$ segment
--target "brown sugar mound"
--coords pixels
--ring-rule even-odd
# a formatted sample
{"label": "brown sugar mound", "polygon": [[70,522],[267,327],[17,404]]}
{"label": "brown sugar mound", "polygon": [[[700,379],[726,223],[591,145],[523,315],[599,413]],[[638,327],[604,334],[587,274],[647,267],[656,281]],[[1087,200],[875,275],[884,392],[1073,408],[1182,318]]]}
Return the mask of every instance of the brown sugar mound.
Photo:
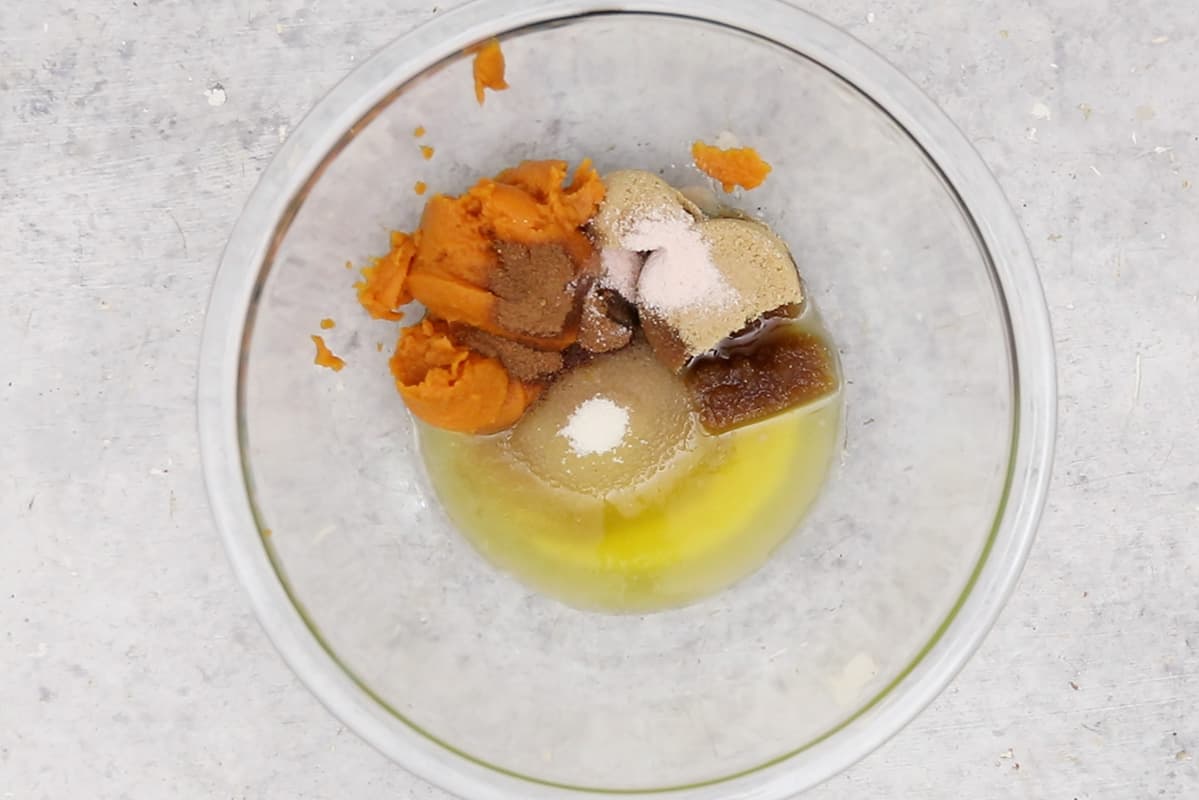
{"label": "brown sugar mound", "polygon": [[709,145],[701,141],[695,141],[692,146],[692,156],[697,167],[706,174],[720,182],[725,192],[730,192],[738,185],[748,190],[753,189],[762,184],[772,168],[752,147],[725,149]]}

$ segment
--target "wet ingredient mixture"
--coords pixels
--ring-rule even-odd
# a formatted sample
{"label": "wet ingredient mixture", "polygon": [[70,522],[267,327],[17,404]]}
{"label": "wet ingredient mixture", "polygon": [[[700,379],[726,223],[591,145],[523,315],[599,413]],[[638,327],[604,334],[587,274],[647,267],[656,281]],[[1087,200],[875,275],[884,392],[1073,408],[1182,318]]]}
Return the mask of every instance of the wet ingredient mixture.
{"label": "wet ingredient mixture", "polygon": [[[586,159],[571,174],[565,161],[528,161],[479,181],[463,194],[430,196],[416,230],[392,233],[390,251],[364,268],[357,290],[362,307],[375,319],[404,320],[414,302],[418,320],[402,328],[389,363],[398,393],[421,425],[420,440],[430,479],[447,514],[486,557],[533,585],[569,603],[613,611],[652,610],[694,601],[754,571],[795,526],[816,495],[830,462],[841,416],[837,362],[787,246],[767,225],[735,212],[711,217],[653,173],[623,169],[601,176]],[[757,155],[716,156],[697,150],[696,161],[718,179],[756,186],[770,169]]]}

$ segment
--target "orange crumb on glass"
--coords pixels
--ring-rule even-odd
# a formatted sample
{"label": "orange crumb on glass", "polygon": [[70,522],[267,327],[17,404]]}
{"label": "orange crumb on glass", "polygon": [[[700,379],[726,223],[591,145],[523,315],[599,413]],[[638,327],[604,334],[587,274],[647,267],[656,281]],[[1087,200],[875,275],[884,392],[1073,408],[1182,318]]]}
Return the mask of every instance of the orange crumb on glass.
{"label": "orange crumb on glass", "polygon": [[378,352],[382,352],[384,347],[384,343],[382,341],[378,341],[376,344],[376,351]]}
{"label": "orange crumb on glass", "polygon": [[424,195],[427,190],[427,184],[423,181],[417,180],[414,185],[414,190],[417,195]]}
{"label": "orange crumb on glass", "polygon": [[348,270],[352,270],[353,269],[353,265],[351,261],[347,260],[344,265],[344,268]]}
{"label": "orange crumb on glass", "polygon": [[421,145],[420,149],[422,156],[426,161],[432,158],[435,152],[432,146],[425,145]]}
{"label": "orange crumb on glass", "polygon": [[505,79],[505,60],[498,39],[492,38],[486,42],[469,50],[475,54],[472,65],[476,100],[482,106],[485,98],[484,92],[486,88],[498,92],[510,88]]}
{"label": "orange crumb on glass", "polygon": [[692,144],[692,153],[695,164],[700,170],[721,183],[724,192],[731,192],[737,184],[748,190],[754,189],[764,181],[771,170],[771,165],[762,159],[754,149],[749,147],[726,149],[708,145],[698,140]]}
{"label": "orange crumb on glass", "polygon": [[330,318],[324,318],[319,323],[321,328],[326,330],[331,329],[335,327],[335,321]]}
{"label": "orange crumb on glass", "polygon": [[345,365],[345,361],[332,353],[325,343],[322,337],[318,335],[312,335],[311,338],[316,347],[316,355],[314,360],[314,364],[329,368],[335,371],[340,371]]}
{"label": "orange crumb on glass", "polygon": [[419,138],[425,135],[426,131],[425,126],[417,126],[413,132],[414,137]]}

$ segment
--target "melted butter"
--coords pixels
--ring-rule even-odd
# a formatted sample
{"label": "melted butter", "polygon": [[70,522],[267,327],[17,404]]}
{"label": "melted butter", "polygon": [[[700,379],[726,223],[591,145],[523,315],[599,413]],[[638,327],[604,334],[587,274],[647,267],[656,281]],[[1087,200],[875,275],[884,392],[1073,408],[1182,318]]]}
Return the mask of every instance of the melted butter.
{"label": "melted butter", "polygon": [[549,484],[513,455],[509,435],[475,437],[422,427],[420,442],[429,477],[447,515],[485,558],[539,591],[574,606],[611,612],[642,612],[681,606],[722,590],[759,568],[775,548],[796,529],[819,493],[837,446],[842,408],[839,393],[806,408],[795,409],[718,436],[703,435],[680,480],[648,489],[635,503],[616,503]]}

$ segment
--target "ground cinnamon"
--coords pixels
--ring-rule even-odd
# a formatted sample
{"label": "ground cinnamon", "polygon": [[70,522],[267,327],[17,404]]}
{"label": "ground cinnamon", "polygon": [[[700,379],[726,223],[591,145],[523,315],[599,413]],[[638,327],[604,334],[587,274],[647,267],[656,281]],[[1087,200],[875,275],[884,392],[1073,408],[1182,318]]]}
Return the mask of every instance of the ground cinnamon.
{"label": "ground cinnamon", "polygon": [[498,298],[495,309],[496,320],[502,327],[529,336],[548,337],[564,332],[575,305],[575,293],[571,285],[576,273],[575,263],[560,244],[522,244],[511,242],[496,242],[496,249],[499,255],[499,267],[491,274],[488,287]]}

